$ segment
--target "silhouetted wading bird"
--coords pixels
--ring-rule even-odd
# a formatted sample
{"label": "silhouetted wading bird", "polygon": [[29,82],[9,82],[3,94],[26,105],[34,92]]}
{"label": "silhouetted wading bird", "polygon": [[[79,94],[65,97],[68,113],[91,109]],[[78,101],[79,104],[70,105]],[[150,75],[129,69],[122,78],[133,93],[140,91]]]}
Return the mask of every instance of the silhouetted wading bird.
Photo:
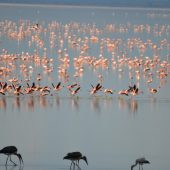
{"label": "silhouetted wading bird", "polygon": [[70,152],[72,153],[68,153],[63,159],[67,159],[71,161],[70,170],[72,166],[72,164],[73,164],[75,168],[75,164],[79,169],[80,167],[79,168],[79,163],[80,159],[82,159],[86,162],[87,166],[88,164],[86,156],[81,156],[83,155],[79,152]]}
{"label": "silhouetted wading bird", "polygon": [[131,166],[131,170],[133,170],[134,167],[138,165],[139,165],[139,170],[140,170],[140,166],[142,169],[143,170],[143,164],[150,164],[150,162],[144,158],[138,158],[137,160],[136,158],[135,164]]}
{"label": "silhouetted wading bird", "polygon": [[21,154],[17,153],[17,148],[14,146],[6,146],[8,147],[4,147],[4,148],[0,150],[0,154],[4,154],[7,155],[6,164],[4,165],[7,165],[8,160],[10,157],[10,160],[13,164],[14,166],[18,165],[16,163],[12,161],[11,156],[13,155],[17,156],[20,162],[20,166],[22,162],[23,164],[23,160]]}

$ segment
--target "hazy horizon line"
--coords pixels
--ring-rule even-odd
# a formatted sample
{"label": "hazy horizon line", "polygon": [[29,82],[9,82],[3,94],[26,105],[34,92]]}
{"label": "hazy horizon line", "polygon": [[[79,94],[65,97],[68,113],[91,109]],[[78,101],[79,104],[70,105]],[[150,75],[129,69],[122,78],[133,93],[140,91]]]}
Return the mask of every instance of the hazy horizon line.
{"label": "hazy horizon line", "polygon": [[59,7],[74,8],[72,7],[77,8],[75,7],[80,8],[96,8],[109,9],[113,9],[115,8],[120,9],[118,8],[123,9],[141,9],[150,10],[148,9],[157,10],[170,10],[170,8],[169,7],[165,8],[167,7],[153,7],[147,6],[149,7],[139,6],[107,6],[107,5],[105,6],[101,5],[103,6],[97,5],[83,5],[85,4],[80,5],[72,4],[74,5],[68,4],[53,4],[49,3],[45,4],[33,3],[8,3],[8,2],[6,3],[0,2],[0,6],[26,6],[35,7],[33,6],[44,7]]}

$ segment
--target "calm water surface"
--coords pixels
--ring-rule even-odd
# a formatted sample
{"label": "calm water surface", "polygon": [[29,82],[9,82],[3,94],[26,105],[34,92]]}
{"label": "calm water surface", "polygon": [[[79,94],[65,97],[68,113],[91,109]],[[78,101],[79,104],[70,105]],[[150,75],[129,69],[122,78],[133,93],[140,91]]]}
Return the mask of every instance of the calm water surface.
{"label": "calm water surface", "polygon": [[[90,84],[96,83],[95,76],[88,76],[96,74],[91,70],[86,69],[84,75],[79,81],[83,88],[78,97],[68,95],[66,91],[50,96],[10,96],[0,96],[0,148],[9,145],[16,145],[24,160],[24,168],[10,166],[6,167],[4,165],[6,157],[0,154],[0,170],[17,170],[21,169],[28,170],[65,170],[69,169],[70,162],[62,159],[66,153],[74,151],[80,151],[87,156],[89,164],[88,167],[82,160],[80,163],[81,168],[85,170],[101,169],[102,170],[128,170],[137,158],[145,156],[152,164],[144,166],[144,170],[169,170],[170,166],[169,157],[170,159],[170,128],[169,124],[170,120],[170,93],[169,89],[170,85],[168,78],[163,82],[163,86],[156,95],[149,94],[146,90],[147,88],[145,84],[141,82],[140,87],[145,93],[136,97],[120,96],[115,93],[112,97],[103,95],[95,96],[89,96]],[[119,9],[113,8],[92,8],[58,7],[6,6],[0,6],[0,17],[1,21],[10,20],[17,22],[21,19],[29,20],[34,23],[41,23],[45,25],[55,20],[64,24],[72,21],[87,24],[95,24],[99,27],[103,27],[106,24],[126,24],[129,22],[132,24],[150,24],[151,26],[157,24],[170,25],[170,10]],[[121,79],[116,71],[105,71],[104,69],[103,74],[105,86],[114,87],[117,91],[128,86],[126,71]],[[32,52],[34,51],[33,47],[29,49],[23,42],[12,42],[1,36],[0,43],[0,49],[6,48],[12,53],[19,53],[23,51]],[[165,38],[169,39],[169,33],[159,36],[153,36],[153,34],[136,34],[129,32],[128,34],[116,33],[110,36],[127,40],[132,37],[142,38],[143,40],[150,39],[156,43]],[[52,81],[58,83],[58,78],[52,75],[52,79],[45,79],[48,75],[44,75],[44,84],[51,84]],[[159,54],[161,59],[168,61],[169,50],[164,50]],[[48,55],[51,57],[56,56],[56,48],[50,51],[47,46]],[[97,51],[90,51],[90,55],[99,55]],[[153,56],[149,50],[144,56]],[[160,82],[155,81],[152,86],[157,86]],[[109,53],[105,52],[106,57]],[[138,54],[134,52],[134,56]],[[17,158],[13,158],[16,162]],[[33,74],[32,79],[35,79]],[[106,34],[101,36],[107,36]]]}

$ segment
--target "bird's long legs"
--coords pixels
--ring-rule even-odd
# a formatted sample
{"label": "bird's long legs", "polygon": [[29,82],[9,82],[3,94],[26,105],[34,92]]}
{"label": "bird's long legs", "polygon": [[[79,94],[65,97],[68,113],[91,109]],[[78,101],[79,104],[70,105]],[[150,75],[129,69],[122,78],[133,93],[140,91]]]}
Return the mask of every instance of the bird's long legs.
{"label": "bird's long legs", "polygon": [[7,167],[7,163],[8,161],[9,155],[8,155],[6,160],[6,164],[5,164]]}
{"label": "bird's long legs", "polygon": [[139,164],[139,169],[140,170],[140,169],[143,170],[143,165],[141,164]]}
{"label": "bird's long legs", "polygon": [[16,163],[12,161],[11,156],[10,154],[10,160],[14,165],[14,166],[18,165]]}
{"label": "bird's long legs", "polygon": [[143,165],[141,164],[139,164],[139,170],[143,170]]}
{"label": "bird's long legs", "polygon": [[73,164],[73,170],[75,169],[75,165],[74,161],[72,161],[70,166],[70,170],[71,170]]}
{"label": "bird's long legs", "polygon": [[73,162],[71,162],[70,166],[70,170],[71,170],[71,169]]}
{"label": "bird's long legs", "polygon": [[14,165],[14,166],[18,165],[16,163],[12,161],[11,156],[12,155],[8,155],[6,160],[6,164],[5,165],[7,166],[8,159],[10,158],[10,163],[11,161]]}
{"label": "bird's long legs", "polygon": [[75,166],[78,166],[76,167],[80,170],[82,169],[79,167],[79,162],[77,161],[73,162],[75,161],[72,161],[70,166],[70,170],[72,169],[72,164],[73,166],[73,170],[75,170]]}
{"label": "bird's long legs", "polygon": [[78,169],[82,169],[79,167],[79,161],[77,159],[76,163],[75,163],[78,168]]}

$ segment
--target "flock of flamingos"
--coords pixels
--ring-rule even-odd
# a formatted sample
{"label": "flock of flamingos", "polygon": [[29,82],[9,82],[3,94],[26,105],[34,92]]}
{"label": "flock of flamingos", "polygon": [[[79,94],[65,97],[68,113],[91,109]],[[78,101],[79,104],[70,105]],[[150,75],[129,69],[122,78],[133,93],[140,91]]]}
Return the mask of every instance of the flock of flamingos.
{"label": "flock of flamingos", "polygon": [[[130,24],[131,23],[117,25],[115,24],[107,24],[102,27],[104,28],[99,28],[94,24],[82,24],[75,22],[64,24],[54,21],[46,25],[45,23],[33,23],[28,20],[20,20],[17,22],[6,20],[0,22],[0,46],[3,47],[3,41],[8,41],[16,43],[19,46],[23,44],[27,45],[28,51],[11,52],[5,48],[1,48],[0,59],[0,96],[9,96],[13,95],[17,96],[24,95],[39,95],[43,96],[61,93],[63,89],[67,89],[67,92],[72,96],[78,95],[81,90],[83,90],[83,86],[80,82],[80,80],[88,69],[92,70],[93,74],[88,76],[90,80],[94,75],[95,83],[89,83],[89,95],[95,96],[100,93],[107,95],[111,95],[116,92],[118,95],[135,96],[146,92],[139,88],[141,79],[146,85],[147,92],[153,94],[157,93],[167,80],[169,76],[170,68],[169,57],[170,45],[169,40],[165,37],[168,37],[170,29],[169,25],[160,25],[156,24],[152,26],[148,24],[144,25]],[[104,85],[105,81],[103,74],[103,72],[109,70],[117,71],[116,75],[121,76],[125,74],[128,78],[127,87],[124,89],[113,89]],[[149,38],[145,41],[140,38],[135,38],[135,35],[139,35],[141,34],[146,34],[149,36],[158,37],[159,41],[156,43]],[[125,35],[130,32],[132,32],[134,37],[125,39],[112,37],[112,34],[120,34]],[[53,77],[57,77],[57,82],[49,79],[45,85],[44,77]],[[52,58],[49,54],[49,51],[53,51]],[[164,56],[159,54],[164,53]],[[150,56],[146,55],[147,52]],[[95,51],[97,54],[95,57]]]}
{"label": "flock of flamingos", "polygon": [[[170,44],[168,37],[170,33],[170,25],[165,25],[133,24],[129,23],[125,24],[107,24],[100,28],[95,24],[83,24],[75,22],[64,24],[54,21],[49,24],[32,22],[28,20],[20,20],[16,22],[8,20],[0,21],[0,96],[20,96],[29,95],[52,96],[56,94],[60,94],[64,90],[72,96],[78,96],[80,92],[85,87],[80,83],[87,70],[92,70],[92,74],[87,76],[90,79],[95,79],[95,83],[89,83],[89,88],[87,93],[92,96],[98,96],[98,94],[111,95],[115,93],[119,95],[134,96],[142,94],[147,92],[139,88],[142,80],[146,87],[148,93],[155,94],[161,89],[169,78],[170,66],[169,60]],[[109,70],[115,71],[118,77],[126,76],[128,81],[125,89],[114,89],[110,86],[106,87],[105,78],[102,73]],[[63,159],[71,160],[70,170],[72,165],[77,166],[79,170],[79,160],[82,159],[88,164],[86,157],[79,152],[73,152],[67,154]],[[11,155],[16,155],[19,159],[21,165],[23,161],[15,146],[8,146],[0,150],[0,154],[7,154],[6,166],[9,158],[14,165],[17,165],[11,160]],[[144,158],[138,158],[131,167],[131,169],[138,165],[148,164],[151,163]],[[11,42],[18,45],[14,52],[9,51],[12,49],[4,48],[4,41]],[[115,37],[111,35],[128,35],[129,32],[134,35],[126,39]],[[138,35],[146,34],[148,39],[144,40]],[[57,77],[57,81],[52,79],[45,81],[47,77]],[[23,43],[28,50],[19,50]],[[155,43],[151,37],[155,37],[158,41]],[[113,79],[110,76],[110,81]]]}

